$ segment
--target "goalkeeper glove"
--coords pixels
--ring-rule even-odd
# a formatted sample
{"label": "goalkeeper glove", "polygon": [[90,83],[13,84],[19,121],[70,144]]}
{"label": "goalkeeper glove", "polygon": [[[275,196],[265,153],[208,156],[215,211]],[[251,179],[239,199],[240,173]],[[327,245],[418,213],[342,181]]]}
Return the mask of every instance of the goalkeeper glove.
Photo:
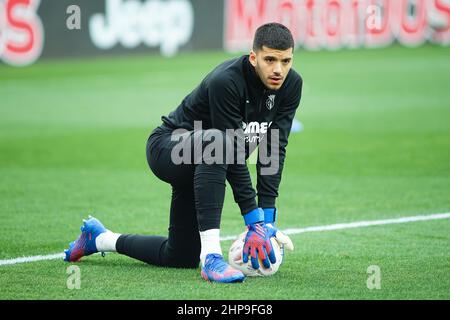
{"label": "goalkeeper glove", "polygon": [[258,258],[261,260],[265,268],[270,268],[270,263],[275,263],[276,261],[275,253],[272,247],[266,226],[264,222],[264,212],[262,209],[258,208],[244,215],[244,219],[247,226],[248,230],[244,243],[243,254],[243,262],[247,263],[250,254],[252,267],[255,269],[259,269],[259,263]]}
{"label": "goalkeeper glove", "polygon": [[294,246],[290,238],[282,232],[278,230],[275,226],[275,224],[277,213],[277,209],[275,208],[263,208],[264,216],[264,220],[266,225],[267,231],[269,238],[274,237],[275,237],[276,241],[281,245],[279,246],[284,246],[291,251],[294,250]]}

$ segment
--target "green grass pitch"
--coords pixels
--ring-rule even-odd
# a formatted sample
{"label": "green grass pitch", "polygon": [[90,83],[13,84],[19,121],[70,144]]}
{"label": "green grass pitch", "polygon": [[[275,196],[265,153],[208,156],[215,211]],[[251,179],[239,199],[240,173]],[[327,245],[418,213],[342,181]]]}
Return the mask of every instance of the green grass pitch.
{"label": "green grass pitch", "polygon": [[[230,56],[222,53],[181,54],[171,59],[149,56],[79,60],[42,61],[22,70],[0,65],[0,260],[62,252],[78,235],[81,219],[92,213],[115,232],[165,235],[167,231],[170,188],[150,173],[145,158],[145,143],[150,132],[212,68]],[[450,212],[450,48],[427,46],[413,49],[394,47],[369,51],[313,52],[296,51],[294,66],[304,77],[303,99],[297,117],[304,125],[303,132],[291,135],[278,203],[280,229]],[[81,272],[81,289],[67,289],[67,263],[57,260],[0,266],[0,299],[450,299],[450,219],[439,220],[292,235],[296,250],[287,254],[279,272],[271,278],[249,278],[243,284],[225,285],[207,283],[200,278],[200,270],[184,270],[153,267],[117,254],[90,256],[76,263]],[[243,230],[243,223],[228,186],[222,222],[222,236],[238,234]],[[381,289],[367,289],[367,267],[377,264],[381,271]],[[226,253],[231,241],[221,243]]]}

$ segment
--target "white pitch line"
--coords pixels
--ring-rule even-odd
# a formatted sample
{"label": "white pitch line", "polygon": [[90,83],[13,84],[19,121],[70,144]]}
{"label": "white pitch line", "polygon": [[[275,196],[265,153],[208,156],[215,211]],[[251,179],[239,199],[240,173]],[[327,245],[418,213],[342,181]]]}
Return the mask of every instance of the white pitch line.
{"label": "white pitch line", "polygon": [[298,234],[308,232],[312,232],[329,231],[346,229],[366,227],[372,226],[392,224],[397,224],[413,222],[433,220],[446,219],[450,218],[450,213],[441,213],[439,214],[423,215],[390,219],[369,221],[363,221],[350,223],[332,224],[334,225],[310,227],[293,229],[288,229],[282,230],[286,234]]}
{"label": "white pitch line", "polygon": [[61,259],[66,255],[63,253],[57,253],[59,254],[41,255],[35,256],[23,257],[12,259],[4,260],[0,260],[0,266],[5,265],[9,265],[23,263],[33,262],[37,261],[50,260]]}
{"label": "white pitch line", "polygon": [[[364,221],[348,223],[344,223],[321,226],[317,226],[301,228],[290,228],[281,231],[287,235],[299,234],[309,232],[317,232],[339,230],[365,227],[381,225],[394,224],[431,220],[446,219],[450,219],[450,213],[440,213],[442,214],[437,214],[414,216],[380,220]],[[238,236],[227,236],[220,239],[223,241],[229,240],[233,240]]]}
{"label": "white pitch line", "polygon": [[[407,217],[379,220],[363,221],[348,223],[344,223],[321,226],[317,226],[301,228],[290,228],[281,231],[288,235],[299,234],[309,232],[316,232],[340,230],[373,226],[393,224],[397,224],[413,222],[446,219],[450,219],[450,213],[441,213],[439,214],[423,215]],[[12,259],[0,260],[0,266],[48,260],[62,259],[66,255],[63,253],[56,253],[56,254],[32,256],[16,258]],[[221,237],[221,241],[233,240],[236,239],[237,235]]]}

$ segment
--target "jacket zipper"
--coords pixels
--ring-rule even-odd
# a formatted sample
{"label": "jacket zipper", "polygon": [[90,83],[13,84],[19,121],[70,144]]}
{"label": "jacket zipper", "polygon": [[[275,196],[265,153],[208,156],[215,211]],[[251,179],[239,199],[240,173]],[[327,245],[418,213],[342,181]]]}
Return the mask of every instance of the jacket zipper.
{"label": "jacket zipper", "polygon": [[267,90],[265,89],[264,89],[261,97],[259,103],[259,108],[258,112],[261,113],[262,107],[262,103],[264,99],[264,98],[266,95]]}

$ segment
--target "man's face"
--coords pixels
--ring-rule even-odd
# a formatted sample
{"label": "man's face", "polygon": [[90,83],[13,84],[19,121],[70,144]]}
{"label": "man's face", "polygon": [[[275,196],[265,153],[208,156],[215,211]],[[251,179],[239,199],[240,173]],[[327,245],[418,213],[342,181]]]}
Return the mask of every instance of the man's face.
{"label": "man's face", "polygon": [[263,45],[262,49],[255,52],[252,50],[250,54],[250,63],[254,66],[256,71],[264,85],[269,89],[274,90],[280,89],[288,73],[292,66],[293,54],[293,47],[286,50],[280,50],[269,48]]}

